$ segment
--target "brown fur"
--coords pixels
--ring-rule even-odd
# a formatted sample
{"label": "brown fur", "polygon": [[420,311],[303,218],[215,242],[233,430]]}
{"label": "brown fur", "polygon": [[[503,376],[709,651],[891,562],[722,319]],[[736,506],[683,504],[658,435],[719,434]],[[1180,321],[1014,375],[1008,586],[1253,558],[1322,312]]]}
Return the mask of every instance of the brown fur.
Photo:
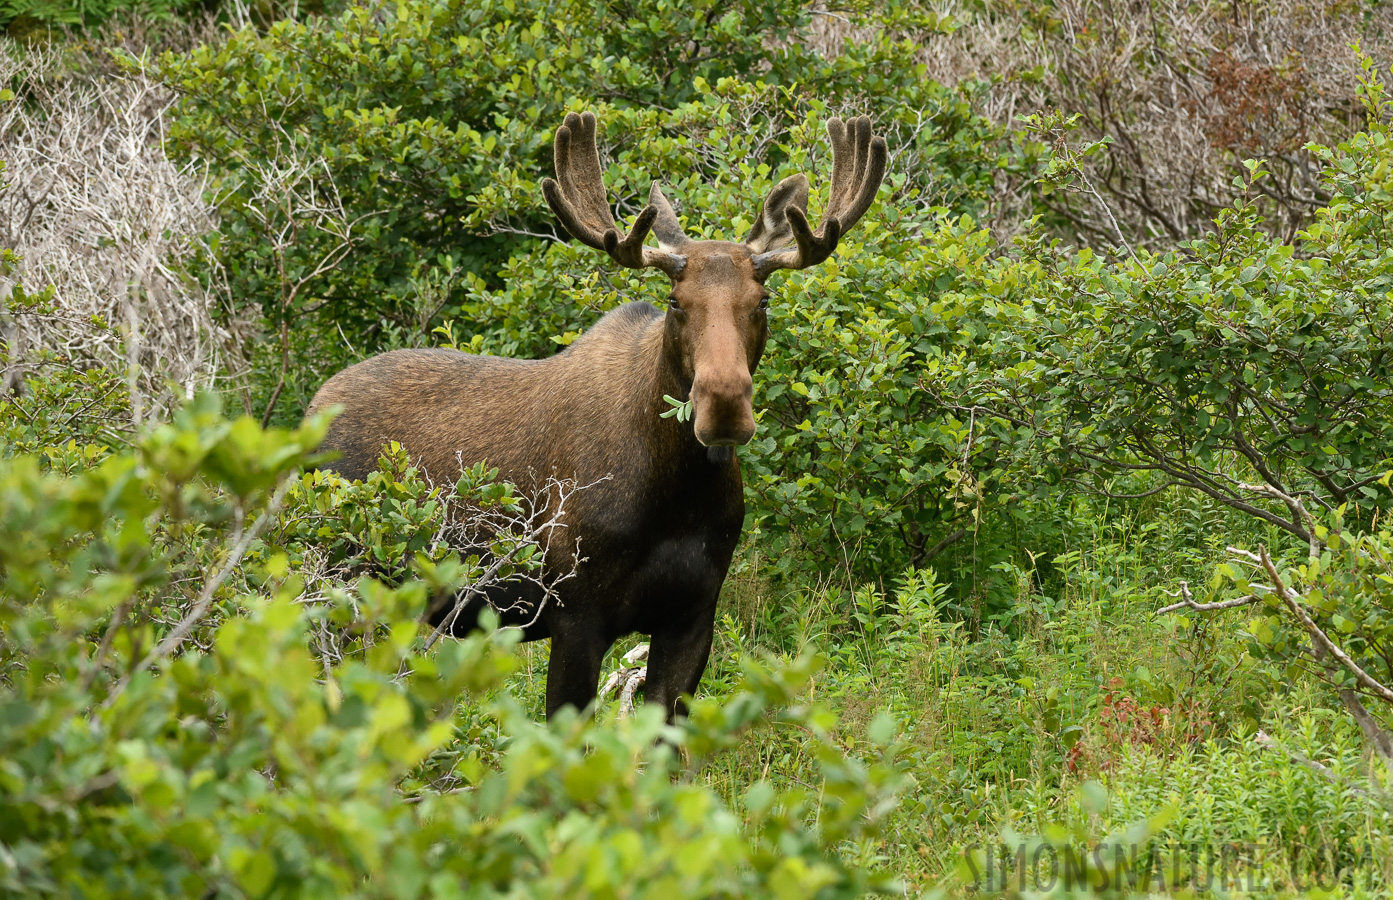
{"label": "brown fur", "polygon": [[[661,418],[665,395],[686,398],[699,372],[709,385],[737,385],[738,396],[726,399],[709,387],[696,415],[724,445],[749,439],[742,429],[750,417],[750,373],[763,350],[767,326],[759,289],[742,293],[734,283],[738,269],[729,262],[714,267],[730,276],[726,288],[673,289],[684,309],[664,314],[644,302],[616,308],[559,355],[543,360],[513,360],[441,350],[395,351],[368,360],[336,374],[314,397],[310,412],[338,404],[344,409],[330,429],[325,446],[342,454],[330,467],[351,478],[364,478],[374,467],[383,443],[396,440],[436,480],[455,478],[461,466],[486,459],[504,478],[529,488],[552,476],[589,486],[568,502],[565,540],[554,541],[549,567],[569,569],[575,538],[585,561],[525,637],[554,639],[546,703],[549,715],[566,702],[584,708],[593,698],[604,651],[620,636],[636,631],[651,634],[647,698],[676,713],[680,694],[694,692],[709,654],[714,607],[743,520],[743,495],[738,464],[731,452],[714,461],[689,422]],[[536,597],[504,593],[491,597],[499,607]],[[477,618],[477,608],[459,621],[467,629]],[[696,259],[688,270],[694,277],[707,263]],[[702,419],[702,404],[717,409]]]}

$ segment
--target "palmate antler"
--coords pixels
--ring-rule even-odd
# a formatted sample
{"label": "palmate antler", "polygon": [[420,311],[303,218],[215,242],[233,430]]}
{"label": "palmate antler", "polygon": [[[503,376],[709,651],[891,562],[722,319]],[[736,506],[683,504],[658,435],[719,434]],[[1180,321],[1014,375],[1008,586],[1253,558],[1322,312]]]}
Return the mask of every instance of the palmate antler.
{"label": "palmate antler", "polygon": [[[606,197],[596,140],[596,118],[591,112],[578,113],[567,114],[555,137],[554,154],[557,180],[545,179],[541,186],[548,204],[570,234],[587,245],[605,252],[621,265],[632,268],[656,267],[675,280],[685,266],[686,259],[679,251],[691,241],[682,231],[678,218],[656,182],[651,186],[648,206],[640,213],[627,237],[621,239]],[[660,247],[656,249],[645,247],[644,242],[651,229],[659,239]]]}
{"label": "palmate antler", "polygon": [[835,250],[841,235],[852,228],[873,202],[885,172],[888,156],[887,144],[882,137],[872,137],[870,118],[862,116],[844,123],[839,117],[828,120],[827,129],[833,150],[833,166],[830,198],[817,231],[810,229],[806,213],[809,188],[807,179],[802,173],[785,178],[768,194],[758,219],[744,242],[754,254],[756,277],[762,279],[775,269],[803,269],[822,262]]}
{"label": "palmate antler", "polygon": [[[785,178],[769,194],[744,244],[753,256],[755,278],[762,282],[774,270],[807,268],[825,260],[835,249],[841,236],[857,222],[873,202],[886,169],[888,153],[884,138],[872,136],[870,119],[864,116],[846,122],[836,117],[826,122],[833,152],[831,194],[818,229],[814,232],[807,221],[808,180],[802,173]],[[656,182],[651,187],[648,206],[640,213],[628,235],[621,238],[606,197],[596,140],[596,119],[592,113],[569,113],[556,133],[554,150],[557,179],[545,179],[541,184],[548,203],[571,236],[596,249],[602,250],[618,263],[631,268],[655,267],[677,280],[686,266],[691,241],[683,232],[677,216]],[[651,230],[659,240],[659,248],[644,247],[644,241]]]}

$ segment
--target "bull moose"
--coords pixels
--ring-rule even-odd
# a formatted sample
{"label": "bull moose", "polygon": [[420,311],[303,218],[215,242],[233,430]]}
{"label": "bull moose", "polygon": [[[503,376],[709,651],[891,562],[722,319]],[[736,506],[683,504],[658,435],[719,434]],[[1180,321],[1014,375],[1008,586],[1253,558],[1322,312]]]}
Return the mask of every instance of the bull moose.
{"label": "bull moose", "polygon": [[[384,442],[396,440],[427,473],[455,472],[483,459],[516,484],[542,475],[592,486],[571,496],[562,524],[577,541],[584,557],[574,576],[545,604],[524,630],[524,640],[551,637],[550,664],[546,684],[547,716],[568,704],[584,709],[596,696],[602,658],[616,639],[636,631],[650,636],[646,701],[662,705],[670,718],[683,712],[682,695],[694,693],[709,659],[717,598],[739,537],[744,511],[741,471],[733,449],[755,435],[751,386],[768,335],[766,280],[776,269],[805,269],[827,259],[841,236],[866,213],[886,172],[887,148],[866,117],[826,122],[833,152],[830,198],[817,231],[807,221],[808,179],[800,173],[784,179],[769,192],[745,241],[692,241],[656,182],[627,237],[619,234],[604,191],[594,115],[569,113],[554,137],[555,179],[541,185],[549,206],[572,237],[630,268],[659,268],[672,281],[665,311],[645,302],[630,302],[607,313],[586,333],[552,358],[529,360],[470,355],[440,348],[386,352],[337,373],[313,397],[310,412],[336,404],[343,408],[330,427],[324,448],[341,453],[329,466],[348,478],[363,478],[373,469]],[[503,586],[487,600],[499,608],[526,608],[536,597],[511,596],[508,592],[537,591],[536,585]],[[575,540],[551,543],[547,566],[569,567],[576,562]],[[664,395],[691,401],[690,421],[660,417],[669,408]],[[472,627],[485,600],[452,626],[457,633]]]}

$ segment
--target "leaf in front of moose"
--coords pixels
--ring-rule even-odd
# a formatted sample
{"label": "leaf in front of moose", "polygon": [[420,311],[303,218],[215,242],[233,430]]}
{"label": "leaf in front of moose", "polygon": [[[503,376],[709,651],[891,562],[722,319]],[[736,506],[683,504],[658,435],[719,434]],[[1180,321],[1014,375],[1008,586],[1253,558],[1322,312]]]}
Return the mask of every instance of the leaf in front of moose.
{"label": "leaf in front of moose", "polygon": [[660,418],[668,418],[676,416],[678,422],[686,422],[691,419],[693,411],[693,405],[691,400],[681,401],[669,395],[664,395],[663,400],[672,407],[664,412],[660,413]]}

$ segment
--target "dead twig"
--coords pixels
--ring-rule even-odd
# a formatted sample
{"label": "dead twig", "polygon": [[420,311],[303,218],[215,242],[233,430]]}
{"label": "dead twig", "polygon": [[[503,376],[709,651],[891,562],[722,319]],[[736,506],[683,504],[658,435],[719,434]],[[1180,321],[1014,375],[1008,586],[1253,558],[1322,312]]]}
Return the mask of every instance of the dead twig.
{"label": "dead twig", "polygon": [[1158,614],[1172,613],[1187,608],[1192,610],[1204,612],[1222,610],[1247,606],[1261,601],[1262,597],[1255,595],[1248,595],[1240,598],[1209,603],[1196,603],[1186,581],[1179,581],[1179,592],[1164,592],[1171,596],[1181,596],[1181,601],[1157,610]]}
{"label": "dead twig", "polygon": [[645,643],[632,648],[623,658],[623,665],[610,674],[600,688],[597,697],[601,701],[618,691],[619,713],[621,717],[631,716],[635,709],[635,696],[639,688],[646,684],[647,665],[639,665],[647,660],[649,652],[649,645]]}
{"label": "dead twig", "polygon": [[107,710],[135,676],[158,660],[175,652],[211,609],[217,591],[228,577],[240,564],[243,557],[264,528],[276,515],[294,478],[286,475],[281,481],[270,501],[250,527],[241,531],[223,565],[214,576],[206,582],[198,598],[183,618],[144,659],[119,680],[100,707]]}

